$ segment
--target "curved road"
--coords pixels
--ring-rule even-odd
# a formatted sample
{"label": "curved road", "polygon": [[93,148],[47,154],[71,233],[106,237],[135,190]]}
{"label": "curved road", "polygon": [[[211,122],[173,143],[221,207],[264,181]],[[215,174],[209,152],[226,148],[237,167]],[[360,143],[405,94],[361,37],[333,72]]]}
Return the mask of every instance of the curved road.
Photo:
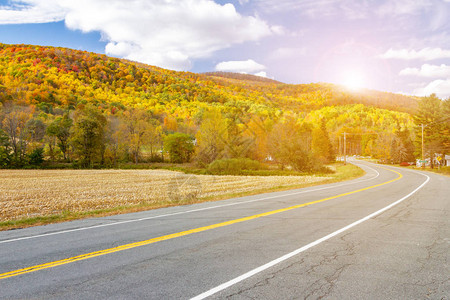
{"label": "curved road", "polygon": [[25,229],[0,232],[0,299],[115,299],[134,298],[157,299],[222,298],[243,299],[255,298],[262,299],[450,299],[449,266],[450,228],[449,224],[450,178],[434,174],[378,165],[362,162],[355,162],[368,172],[364,177],[347,182],[180,207],[175,207],[137,213],[56,224]]}

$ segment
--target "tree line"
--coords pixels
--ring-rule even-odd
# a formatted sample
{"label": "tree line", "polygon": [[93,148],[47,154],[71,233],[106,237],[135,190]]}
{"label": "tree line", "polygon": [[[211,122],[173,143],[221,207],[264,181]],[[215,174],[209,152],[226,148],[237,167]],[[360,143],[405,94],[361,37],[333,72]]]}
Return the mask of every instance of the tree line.
{"label": "tree line", "polygon": [[53,113],[47,113],[34,106],[21,106],[6,102],[0,108],[0,166],[4,168],[22,168],[65,163],[75,167],[91,168],[96,167],[116,167],[121,163],[162,162],[181,163],[192,162],[202,168],[219,159],[248,158],[255,161],[278,163],[281,167],[289,166],[298,171],[311,171],[334,159],[334,153],[324,121],[317,127],[288,114],[275,121],[269,117],[263,118],[257,115],[249,116],[241,113],[225,114],[219,109],[214,107],[201,111],[196,121],[185,120],[182,122],[171,116],[161,116],[153,115],[147,110],[134,108],[111,114],[91,104],[80,105],[74,110],[55,109]]}
{"label": "tree line", "polygon": [[199,109],[193,118],[178,118],[172,115],[154,113],[150,110],[135,108],[123,109],[114,113],[109,109],[88,104],[79,104],[74,110],[57,108],[48,113],[33,105],[18,105],[12,102],[6,102],[0,105],[0,168],[20,168],[69,164],[73,167],[91,168],[96,167],[115,167],[124,163],[159,162],[181,163],[192,162],[201,167],[206,167],[215,161],[223,159],[246,158],[261,162],[278,164],[281,168],[290,167],[298,171],[313,171],[334,160],[337,155],[343,155],[343,134],[346,133],[346,152],[350,155],[354,154],[374,157],[389,163],[411,162],[422,155],[422,139],[421,124],[424,124],[424,156],[449,153],[450,139],[450,104],[433,95],[422,98],[418,103],[419,109],[413,117],[360,105],[329,107],[314,111],[303,117],[299,114],[284,112],[277,116],[253,114],[237,109],[225,109],[213,106]]}

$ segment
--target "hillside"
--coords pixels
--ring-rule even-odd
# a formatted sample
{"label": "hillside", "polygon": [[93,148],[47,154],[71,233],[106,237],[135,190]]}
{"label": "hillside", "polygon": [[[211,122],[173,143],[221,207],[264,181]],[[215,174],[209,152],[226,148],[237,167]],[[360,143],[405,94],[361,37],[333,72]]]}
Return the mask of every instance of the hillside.
{"label": "hillside", "polygon": [[[160,138],[172,132],[181,132],[193,135],[198,134],[204,121],[206,112],[212,109],[218,110],[229,128],[235,128],[227,136],[238,135],[243,140],[249,135],[264,154],[257,155],[254,148],[252,158],[263,159],[267,154],[269,133],[279,123],[293,118],[301,122],[310,122],[309,128],[320,127],[320,123],[325,122],[325,126],[336,153],[343,129],[360,133],[369,132],[379,134],[410,129],[412,125],[410,114],[416,109],[416,99],[395,94],[366,90],[356,93],[337,85],[322,83],[292,85],[250,75],[217,72],[202,74],[172,71],[103,55],[70,49],[27,45],[10,45],[0,44],[0,101],[4,106],[12,104],[30,108],[31,116],[47,124],[65,112],[80,110],[88,104],[95,106],[107,119],[124,117],[127,111],[142,110],[150,114],[154,126],[161,126]],[[360,141],[357,153],[374,154],[373,150],[366,150]],[[356,123],[351,120],[361,120]],[[259,141],[261,135],[266,135]]]}
{"label": "hillside", "polygon": [[242,73],[227,72],[217,71],[215,72],[206,72],[201,74],[206,75],[215,78],[225,78],[229,79],[230,82],[238,83],[244,81],[250,82],[254,82],[271,84],[281,84],[283,83],[272,79],[254,75]]}
{"label": "hillside", "polygon": [[8,45],[0,44],[0,86],[2,99],[12,99],[27,104],[47,103],[58,106],[75,106],[80,102],[88,101],[109,105],[122,104],[126,106],[136,106],[150,108],[157,111],[161,109],[167,110],[167,104],[174,110],[178,110],[181,102],[185,110],[190,110],[193,102],[210,103],[222,103],[232,101],[244,101],[248,105],[260,105],[291,110],[306,111],[332,105],[342,105],[359,103],[399,111],[412,112],[416,107],[415,99],[400,95],[375,91],[351,92],[342,87],[330,84],[309,84],[289,85],[272,80],[250,75],[217,72],[202,74],[172,71],[97,54],[61,48],[21,45]]}
{"label": "hillside", "polygon": [[239,85],[251,90],[261,92],[267,96],[269,95],[272,101],[285,108],[297,108],[304,109],[309,107],[305,103],[310,102],[311,107],[353,104],[363,104],[381,108],[411,113],[415,111],[417,107],[417,99],[413,97],[404,95],[365,89],[358,91],[352,91],[342,86],[326,83],[300,84],[286,84],[270,79],[252,75],[235,73],[221,72],[210,72],[204,74],[212,77],[215,81],[227,86]]}

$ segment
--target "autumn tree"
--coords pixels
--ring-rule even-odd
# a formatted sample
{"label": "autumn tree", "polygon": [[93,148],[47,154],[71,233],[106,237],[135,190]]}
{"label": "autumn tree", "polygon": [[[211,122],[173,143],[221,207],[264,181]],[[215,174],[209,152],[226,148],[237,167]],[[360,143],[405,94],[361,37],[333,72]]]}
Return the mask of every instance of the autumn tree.
{"label": "autumn tree", "polygon": [[166,116],[164,119],[163,123],[166,130],[172,132],[173,132],[177,131],[178,127],[177,119],[172,116]]}
{"label": "autumn tree", "polygon": [[226,146],[228,142],[228,125],[226,120],[218,109],[212,109],[205,112],[202,119],[199,130],[196,135],[197,144],[196,157],[197,162],[201,164],[206,165],[214,161],[214,160],[222,158]]}
{"label": "autumn tree", "polygon": [[137,109],[132,109],[124,112],[121,119],[122,123],[119,127],[122,133],[122,137],[128,146],[132,156],[135,163],[138,163],[141,155],[141,147],[146,143],[147,143],[150,137],[150,134],[153,128],[149,122],[149,116],[146,111]]}
{"label": "autumn tree", "polygon": [[321,118],[320,125],[312,130],[312,139],[311,141],[312,151],[316,157],[320,159],[323,163],[327,163],[335,160],[335,158],[332,144],[331,143],[328,132],[326,128],[326,121]]}
{"label": "autumn tree", "polygon": [[158,155],[157,152],[159,150],[163,151],[163,143],[164,139],[163,130],[162,126],[159,124],[157,120],[153,119],[150,124],[148,131],[147,130],[148,141],[147,145],[150,151],[150,160],[153,161],[163,161],[163,158]]}
{"label": "autumn tree", "polygon": [[244,135],[244,132],[248,129],[245,124],[239,122],[239,120],[228,120],[227,134],[225,135],[229,138],[225,142],[225,147],[223,153],[223,157],[228,158],[241,158],[248,157],[255,143],[255,137],[250,135]]}
{"label": "autumn tree", "polygon": [[259,116],[253,116],[246,125],[245,132],[244,130],[243,135],[248,137],[252,139],[253,143],[249,153],[251,158],[259,161],[263,161],[267,158],[269,154],[268,145],[268,136],[272,129],[274,122],[270,117],[263,118]]}
{"label": "autumn tree", "polygon": [[316,168],[318,163],[313,157],[310,147],[311,135],[311,130],[307,124],[301,125],[298,122],[296,118],[289,117],[285,120],[280,122],[275,125],[269,136],[269,151],[272,158],[283,166],[290,166],[297,171],[310,171]]}
{"label": "autumn tree", "polygon": [[27,123],[32,117],[32,109],[29,107],[23,107],[14,105],[10,103],[4,106],[2,113],[0,117],[2,122],[2,127],[3,129],[9,137],[13,154],[12,163],[17,166],[23,166],[26,162],[26,152],[27,140],[26,136],[27,132],[26,127]]}

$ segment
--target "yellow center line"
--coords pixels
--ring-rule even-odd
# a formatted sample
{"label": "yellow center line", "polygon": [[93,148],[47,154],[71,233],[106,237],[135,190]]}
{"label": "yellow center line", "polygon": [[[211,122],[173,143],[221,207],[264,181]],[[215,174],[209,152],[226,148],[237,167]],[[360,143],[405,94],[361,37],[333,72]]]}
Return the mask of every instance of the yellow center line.
{"label": "yellow center line", "polygon": [[396,171],[386,168],[382,168],[391,171],[399,175],[397,178],[375,185],[353,191],[322,199],[289,207],[275,210],[242,218],[232,220],[215,224],[175,233],[154,238],[138,242],[126,244],[117,247],[101,250],[80,255],[56,261],[46,263],[16,270],[0,274],[0,280],[25,274],[62,265],[95,257],[130,249],[180,237],[209,230],[260,218],[315,204],[353,194],[388,184],[400,179],[404,176]]}

